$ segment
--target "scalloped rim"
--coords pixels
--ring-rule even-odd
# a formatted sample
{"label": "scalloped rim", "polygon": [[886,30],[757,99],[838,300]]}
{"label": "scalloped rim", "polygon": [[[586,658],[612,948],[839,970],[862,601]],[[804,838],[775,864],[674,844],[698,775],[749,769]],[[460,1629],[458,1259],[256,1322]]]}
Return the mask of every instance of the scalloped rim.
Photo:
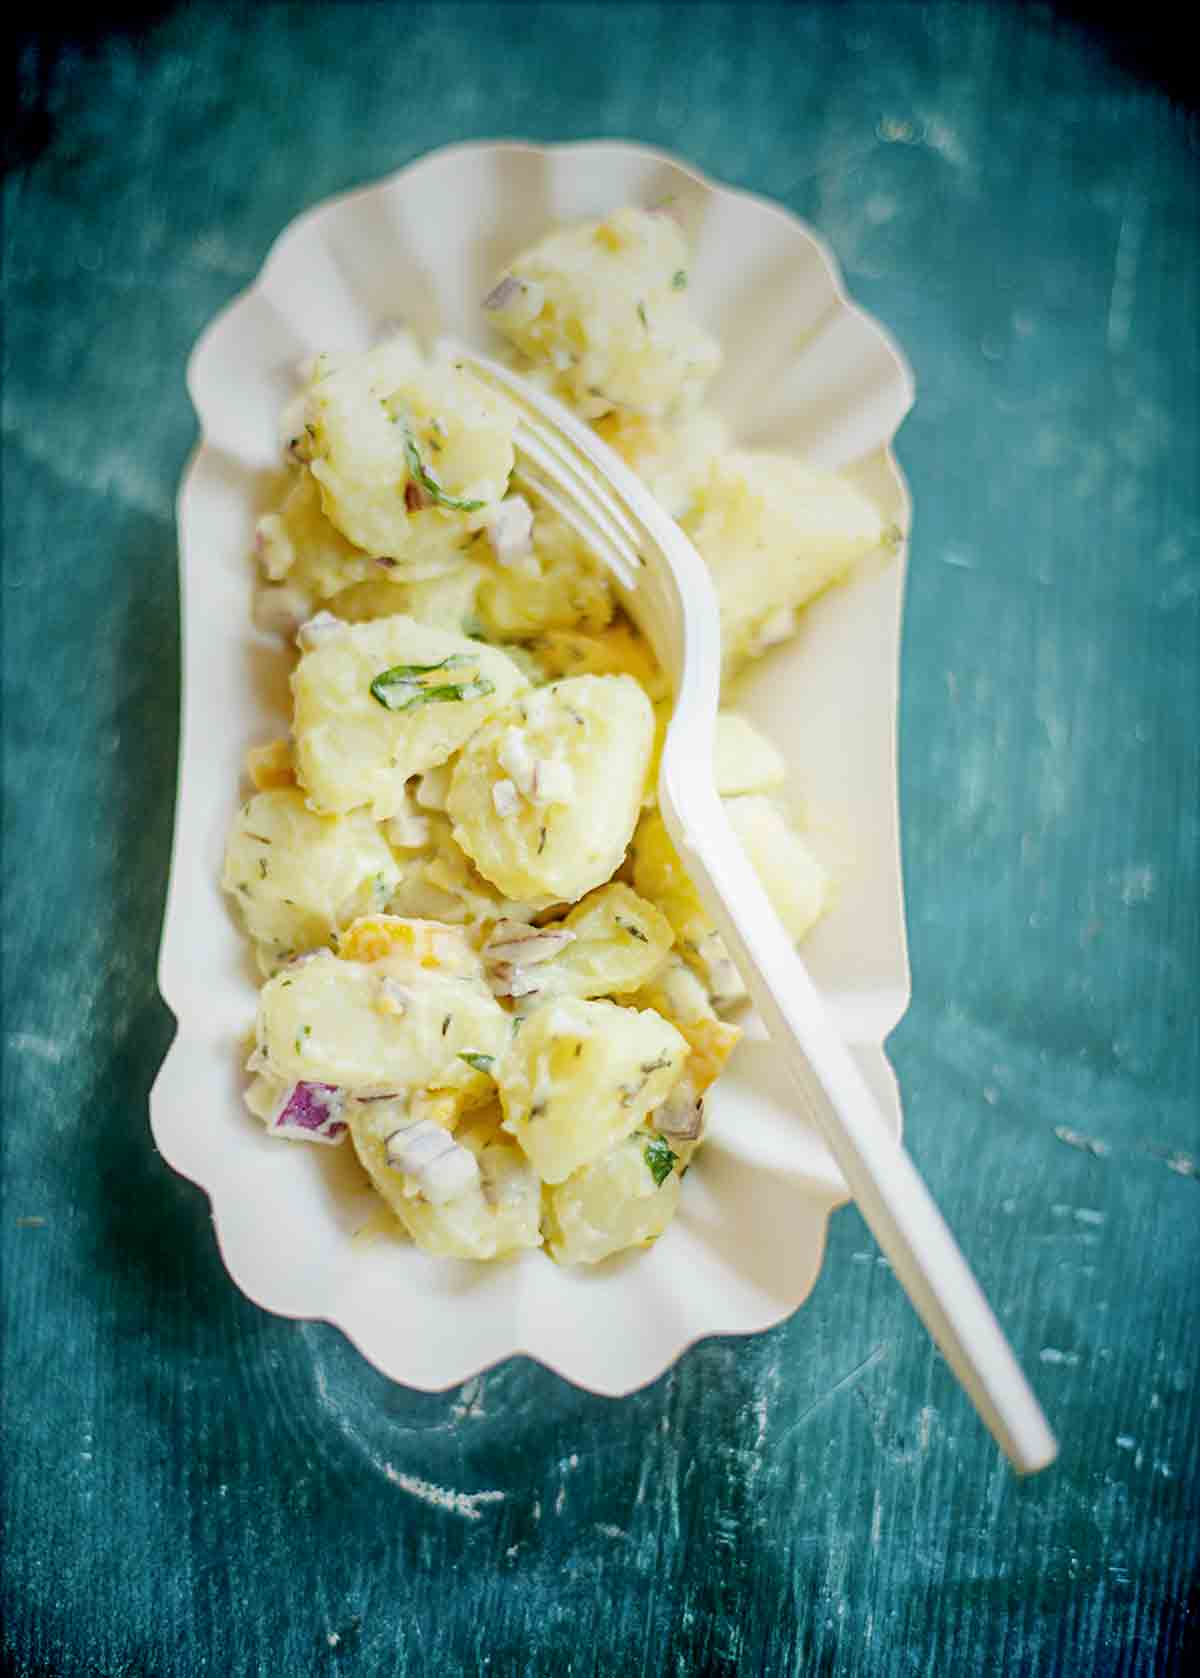
{"label": "scalloped rim", "polygon": [[[893,453],[895,434],[916,397],[911,366],[888,330],[849,297],[837,260],[822,238],[800,217],[766,197],[711,178],[670,153],[636,143],[603,139],[545,145],[523,140],[473,141],[437,149],[374,181],[321,200],[296,216],[274,239],[253,282],[222,308],[202,330],[187,361],[186,384],[201,433],[184,469],[176,499],[176,526],[182,546],[185,502],[208,455],[221,450],[211,442],[196,372],[221,328],[261,289],[292,243],[333,210],[398,185],[434,163],[457,157],[480,157],[502,151],[543,157],[611,149],[678,171],[707,193],[743,200],[805,235],[823,266],[838,308],[866,325],[894,364],[907,399],[888,439],[884,460],[902,506],[904,542],[895,562],[899,570],[898,595],[902,613],[912,502],[907,480]],[[327,1314],[290,1309],[263,1297],[234,1263],[225,1240],[217,1187],[203,1181],[172,1146],[165,1099],[173,1061],[187,1040],[184,1012],[175,1004],[164,968],[177,902],[184,887],[177,861],[180,845],[179,809],[183,786],[188,695],[185,671],[181,672],[180,737],[171,859],[157,970],[158,989],[177,1026],[149,1096],[150,1124],[154,1142],[167,1165],[207,1194],[219,1251],[228,1274],[245,1296],[270,1314],[299,1321],[326,1322],[340,1331],[368,1362],[389,1378],[421,1392],[446,1392],[512,1358],[525,1358],[582,1390],[613,1399],[642,1390],[661,1378],[691,1348],[711,1340],[742,1338],[776,1326],[804,1305],[823,1268],[830,1215],[851,1198],[845,1190],[827,1190],[812,1281],[800,1299],[747,1326],[719,1327],[690,1336],[636,1378],[608,1385],[579,1378],[547,1355],[522,1344],[435,1381],[415,1379],[386,1366],[392,1361],[366,1344],[354,1327]],[[892,718],[892,799],[898,812],[898,711]],[[912,992],[906,947],[900,1011],[884,1033],[884,1042],[903,1016]],[[186,648],[186,594],[180,587],[180,646]],[[880,1043],[880,1056],[890,1075],[891,1069]]]}

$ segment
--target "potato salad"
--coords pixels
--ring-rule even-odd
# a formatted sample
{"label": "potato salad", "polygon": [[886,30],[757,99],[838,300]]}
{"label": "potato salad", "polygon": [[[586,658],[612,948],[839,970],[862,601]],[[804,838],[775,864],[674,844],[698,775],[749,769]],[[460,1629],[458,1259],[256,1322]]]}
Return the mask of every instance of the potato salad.
{"label": "potato salad", "polygon": [[[656,767],[672,699],[651,647],[621,610],[604,570],[559,514],[513,480],[515,415],[502,397],[401,332],[362,354],[323,353],[306,365],[281,423],[286,482],[256,532],[255,619],[290,659],[291,733],[250,750],[247,795],[228,838],[223,877],[262,976],[245,1100],[274,1139],[352,1149],[391,1215],[387,1227],[433,1255],[483,1261],[538,1247],[562,1264],[591,1264],[658,1239],[673,1217],[705,1128],[705,1099],[738,1042],[741,981],[675,850],[656,805]],[[719,596],[727,677],[792,633],[806,604],[885,540],[878,511],[848,482],[796,460],[736,447],[704,398],[722,351],[689,311],[689,252],[671,213],[630,208],[555,232],[513,258],[480,305],[513,365],[568,404],[622,455],[687,532],[712,570]],[[732,708],[719,717],[714,774],[734,825],[792,936],[801,940],[829,905],[830,877],[779,798],[786,773],[780,753]]]}

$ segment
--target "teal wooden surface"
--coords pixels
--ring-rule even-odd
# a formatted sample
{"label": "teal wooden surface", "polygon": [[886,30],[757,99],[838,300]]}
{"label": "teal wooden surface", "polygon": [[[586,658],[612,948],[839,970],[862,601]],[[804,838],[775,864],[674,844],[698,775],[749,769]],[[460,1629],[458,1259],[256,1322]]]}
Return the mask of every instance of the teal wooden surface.
{"label": "teal wooden surface", "polygon": [[[1045,7],[573,5],[482,6],[179,8],[146,26],[28,34],[17,42],[18,103],[3,205],[3,462],[5,789],[3,1200],[3,1662],[15,1675],[644,1674],[1173,1674],[1194,1655],[1199,1463],[1196,1329],[1200,1129],[1197,699],[1200,695],[1200,191],[1196,118],[1105,40]],[[700,1345],[657,1385],[621,1403],[592,1398],[519,1361],[438,1397],[387,1385],[330,1328],[273,1321],[238,1296],[222,1272],[203,1197],[164,1169],[148,1139],[145,1096],[172,1030],[152,979],[170,841],[179,681],[172,492],[195,433],[182,382],[187,349],[211,314],[252,278],[274,234],[306,205],[451,140],[489,135],[633,137],[669,146],[719,177],[776,197],[815,222],[840,256],[855,295],[889,324],[915,363],[920,399],[899,443],[918,509],[905,640],[901,784],[916,1000],[893,1044],[913,1148],[1035,1379],[1063,1442],[1058,1467],[1022,1485],[998,1461],[851,1210],[834,1218],[824,1274],[806,1308],[768,1335]]]}

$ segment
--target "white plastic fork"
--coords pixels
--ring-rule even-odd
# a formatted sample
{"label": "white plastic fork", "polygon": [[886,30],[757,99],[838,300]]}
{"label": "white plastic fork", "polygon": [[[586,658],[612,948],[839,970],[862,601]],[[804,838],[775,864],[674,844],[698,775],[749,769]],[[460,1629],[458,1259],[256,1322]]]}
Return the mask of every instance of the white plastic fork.
{"label": "white plastic fork", "polygon": [[674,709],[663,749],[658,788],[660,809],[684,865],[720,931],[776,1046],[787,1060],[802,1113],[818,1129],[832,1152],[869,1227],[911,1301],[994,1437],[1021,1474],[1047,1467],[1057,1454],[1057,1441],[989,1305],[908,1153],[888,1132],[871,1091],[833,1024],[802,959],[782,925],[728,821],[713,776],[713,748],[721,669],[719,612],[711,578],[695,548],[622,460],[562,405],[510,370],[464,345],[445,343],[442,350],[518,407],[517,470],[522,482],[556,509],[611,571],[634,618],[648,635],[674,688]]}

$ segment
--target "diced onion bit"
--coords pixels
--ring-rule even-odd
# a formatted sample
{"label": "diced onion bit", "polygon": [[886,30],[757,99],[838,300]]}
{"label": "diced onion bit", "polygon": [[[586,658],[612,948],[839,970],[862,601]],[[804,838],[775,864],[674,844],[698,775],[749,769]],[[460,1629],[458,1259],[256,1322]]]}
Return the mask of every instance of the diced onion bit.
{"label": "diced onion bit", "polygon": [[497,560],[502,566],[508,566],[529,554],[532,547],[533,513],[529,503],[521,495],[512,495],[503,499],[487,527],[488,536]]}
{"label": "diced onion bit", "polygon": [[301,1081],[289,1089],[273,1114],[268,1127],[271,1133],[324,1144],[337,1144],[343,1140],[347,1127],[341,1116],[345,1101],[345,1091],[335,1086]]}
{"label": "diced onion bit", "polygon": [[506,314],[508,325],[521,326],[529,324],[541,314],[545,301],[545,289],[540,283],[508,274],[503,277],[483,301],[485,311]]}
{"label": "diced onion bit", "polygon": [[411,1005],[413,999],[411,993],[395,979],[389,976],[383,976],[378,982],[378,993],[375,1005],[379,1012],[398,1017],[403,1016]]}
{"label": "diced onion bit", "polygon": [[502,310],[521,293],[521,284],[512,274],[504,276],[483,301],[483,309],[491,311]]}
{"label": "diced onion bit", "polygon": [[479,1181],[479,1172],[475,1156],[456,1142],[447,1130],[430,1120],[408,1120],[390,1134],[385,1140],[385,1156],[388,1167],[413,1179],[423,1197],[435,1205],[460,1196]]}
{"label": "diced onion bit", "polygon": [[512,816],[518,811],[520,804],[520,796],[512,780],[505,778],[493,784],[491,791],[493,805],[497,815],[504,819]]}
{"label": "diced onion bit", "polygon": [[497,754],[499,762],[521,794],[528,797],[532,790],[536,762],[529,748],[524,731],[510,726],[505,733]]}
{"label": "diced onion bit", "polygon": [[346,624],[329,611],[322,610],[302,623],[296,633],[296,640],[302,650],[307,651],[326,640],[332,635],[341,633],[347,628]]}
{"label": "diced onion bit", "polygon": [[689,1078],[685,1077],[668,1098],[651,1115],[651,1123],[656,1131],[675,1140],[692,1142],[699,1140],[704,1128],[703,1096],[698,1096]]}
{"label": "diced onion bit", "polygon": [[544,759],[537,762],[535,767],[531,792],[532,801],[535,805],[562,804],[570,803],[575,793],[574,777],[570,765],[564,761],[553,759]]}
{"label": "diced onion bit", "polygon": [[565,928],[537,928],[506,918],[497,923],[481,951],[490,985],[494,994],[515,999],[536,994],[545,982],[527,971],[551,960],[575,938],[575,933]]}

